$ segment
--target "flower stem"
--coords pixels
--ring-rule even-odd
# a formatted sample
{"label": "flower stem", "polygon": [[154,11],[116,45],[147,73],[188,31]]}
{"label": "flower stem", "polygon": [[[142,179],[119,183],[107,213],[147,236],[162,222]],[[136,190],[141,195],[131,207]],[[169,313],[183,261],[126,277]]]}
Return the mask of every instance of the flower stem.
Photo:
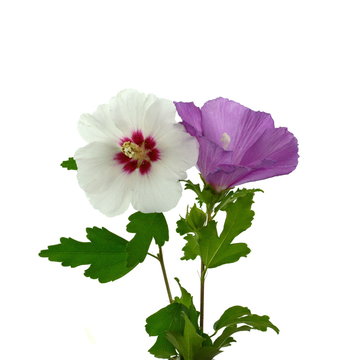
{"label": "flower stem", "polygon": [[168,296],[169,302],[172,303],[173,301],[168,279],[164,261],[163,253],[162,248],[163,247],[159,246],[159,253],[157,256],[158,259],[161,265],[161,268],[165,284]]}
{"label": "flower stem", "polygon": [[201,331],[203,331],[204,325],[204,304],[205,286],[205,282],[206,268],[202,260],[201,263],[201,267],[200,286],[200,327]]}
{"label": "flower stem", "polygon": [[[201,259],[200,285],[200,330],[203,331],[204,327],[204,309],[205,299],[204,301],[205,295],[205,281],[207,270],[207,268]],[[208,206],[207,209],[207,213],[206,226],[213,218],[212,216],[213,206]]]}

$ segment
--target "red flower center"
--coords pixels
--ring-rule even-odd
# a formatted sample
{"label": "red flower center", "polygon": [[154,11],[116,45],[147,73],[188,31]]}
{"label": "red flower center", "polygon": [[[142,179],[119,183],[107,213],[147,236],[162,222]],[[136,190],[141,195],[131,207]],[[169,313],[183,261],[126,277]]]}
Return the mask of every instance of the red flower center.
{"label": "red flower center", "polygon": [[121,164],[123,169],[127,173],[133,173],[137,168],[142,176],[150,172],[151,167],[151,163],[156,161],[160,159],[160,151],[156,147],[156,143],[153,137],[149,136],[144,138],[142,131],[138,130],[133,132],[131,138],[127,137],[121,139],[120,141],[121,151],[115,155],[114,160]]}

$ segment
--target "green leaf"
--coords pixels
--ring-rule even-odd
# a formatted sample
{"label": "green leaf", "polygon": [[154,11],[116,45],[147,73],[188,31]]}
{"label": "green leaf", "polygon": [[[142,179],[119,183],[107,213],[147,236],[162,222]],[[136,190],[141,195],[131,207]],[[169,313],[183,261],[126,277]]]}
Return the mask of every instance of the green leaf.
{"label": "green leaf", "polygon": [[184,328],[184,320],[181,314],[183,311],[183,305],[175,302],[161,309],[146,319],[146,331],[150,336],[154,336],[165,335],[168,331],[177,332],[181,333]]}
{"label": "green leaf", "polygon": [[61,167],[66,168],[68,170],[77,170],[78,168],[77,169],[77,164],[74,158],[72,157],[68,158],[70,159],[64,161],[61,163]]}
{"label": "green leaf", "polygon": [[227,206],[235,201],[237,198],[246,196],[248,194],[253,194],[256,192],[263,192],[263,190],[259,189],[248,189],[242,188],[244,189],[238,189],[234,192],[235,191],[231,191],[227,192],[220,202],[215,208],[215,212],[216,214],[219,210],[223,211],[226,210]]}
{"label": "green leaf", "polygon": [[181,257],[181,260],[193,260],[198,256],[200,255],[200,249],[198,241],[198,235],[187,234],[184,238],[187,242],[185,246],[182,249],[184,253],[184,257]]}
{"label": "green leaf", "polygon": [[181,235],[183,235],[189,233],[195,233],[200,229],[202,228],[206,220],[206,214],[200,209],[195,205],[194,205],[188,213],[187,213],[185,218],[180,217],[182,218],[177,222],[177,227],[176,231]]}
{"label": "green leaf", "polygon": [[129,217],[130,222],[127,226],[127,231],[136,234],[130,242],[128,246],[128,266],[133,266],[138,263],[144,261],[153,238],[159,246],[163,246],[164,244],[169,238],[168,228],[166,220],[162,213],[146,213],[136,212]]}
{"label": "green leaf", "polygon": [[[175,302],[161,309],[146,319],[146,329],[147,333],[151,336],[158,336],[158,337],[155,343],[149,350],[151,354],[159,358],[170,358],[168,357],[177,354],[173,345],[169,341],[166,336],[168,332],[182,333],[184,329],[184,320],[181,314],[185,308],[182,304]],[[163,355],[169,355],[170,355],[166,357]]]}
{"label": "green leaf", "polygon": [[196,199],[201,207],[203,203],[211,206],[220,201],[225,195],[228,191],[229,190],[226,190],[222,192],[217,192],[208,184],[204,182],[204,184],[203,188],[198,184],[194,184],[192,181],[188,180],[184,180],[185,184],[185,190],[189,190],[193,191],[197,195]]}
{"label": "green leaf", "polygon": [[178,355],[175,348],[167,339],[165,335],[159,335],[155,343],[148,351],[153,355],[158,358],[168,359],[172,356]]}
{"label": "green leaf", "polygon": [[249,326],[243,325],[245,326],[238,327],[234,325],[225,328],[220,336],[214,341],[213,346],[219,348],[225,347],[231,345],[231,343],[237,341],[231,336],[234,334],[238,332],[245,331],[249,331],[253,329]]}
{"label": "green leaf", "polygon": [[225,237],[218,237],[216,226],[216,222],[212,220],[208,224],[208,225],[201,230],[199,234],[199,244],[201,257],[205,265],[209,268],[213,268],[224,264],[236,262],[240,257],[244,257],[249,254],[250,250],[246,244],[242,243],[235,244],[231,244],[232,239]]}
{"label": "green leaf", "polygon": [[199,312],[196,309],[193,302],[193,296],[184,288],[182,286],[178,278],[175,278],[180,288],[181,292],[181,298],[177,297],[175,297],[175,302],[176,302],[185,306],[186,310],[186,312],[193,325],[195,326],[196,330],[199,330],[198,321],[199,316]]}
{"label": "green leaf", "polygon": [[182,218],[182,216],[178,222],[177,220],[177,226],[176,230],[180,235],[184,235],[188,233],[192,232],[192,230],[187,221],[186,218]]}
{"label": "green leaf", "polygon": [[217,347],[211,346],[205,346],[201,348],[196,352],[196,356],[195,359],[198,360],[212,360],[214,357],[222,352]]}
{"label": "green leaf", "polygon": [[245,315],[250,315],[251,311],[246,307],[238,306],[233,306],[225,311],[220,318],[220,319],[215,322],[213,326],[214,330],[218,330],[224,327],[232,325],[237,323],[238,318],[239,318]]}
{"label": "green leaf", "polygon": [[84,274],[90,278],[97,279],[102,283],[113,281],[125,275],[135,267],[127,267],[127,250],[128,241],[113,233],[104,228],[99,228],[95,227],[86,229],[88,238],[91,242],[80,242],[71,238],[61,238],[59,244],[49,246],[47,250],[42,250],[39,255],[42,257],[46,257],[51,261],[61,262],[63,266],[76,267],[82,265],[91,265]]}
{"label": "green leaf", "polygon": [[[148,351],[152,354],[160,358],[169,358],[169,352],[174,356],[176,353],[173,346],[169,341],[167,337],[168,333],[183,335],[184,327],[185,327],[184,314],[189,319],[196,331],[199,331],[198,321],[199,315],[193,303],[193,297],[181,284],[178,278],[175,278],[179,286],[181,293],[181,297],[175,297],[174,302],[147,318],[146,330],[150,336],[159,336],[153,347]],[[210,345],[212,344],[210,339]]]}
{"label": "green leaf", "polygon": [[179,333],[173,332],[172,331],[167,333],[167,338],[178,351],[184,360],[199,360],[199,356],[196,356],[197,352],[201,349],[204,338],[197,333],[196,329],[187,315],[183,311],[182,315],[185,323],[184,327],[183,336]]}
{"label": "green leaf", "polygon": [[194,232],[202,228],[206,220],[206,214],[200,209],[195,205],[191,208],[191,209],[186,218],[187,221],[190,227]]}
{"label": "green leaf", "polygon": [[251,326],[254,329],[262,331],[267,331],[268,327],[274,330],[278,335],[279,333],[279,329],[269,321],[269,316],[265,315],[261,316],[253,314],[239,319],[240,321],[237,323],[244,323]]}
{"label": "green leaf", "polygon": [[230,242],[237,236],[244,231],[250,227],[254,216],[254,211],[250,210],[253,203],[254,192],[247,192],[244,196],[238,197],[235,202],[230,203],[225,209],[225,211],[227,214],[223,230],[221,234],[221,239],[226,243]]}
{"label": "green leaf", "polygon": [[[216,332],[222,328],[225,327],[221,335],[214,341],[213,346],[219,348],[229,346],[231,342],[235,341],[232,337],[233,334],[238,332],[255,330],[265,331],[269,328],[273,329],[275,332],[279,333],[279,329],[269,321],[269,317],[265,315],[261,316],[253,314],[251,312],[247,307],[237,306],[233,306],[225,311],[220,318],[220,319],[215,322],[213,327]],[[239,324],[247,324],[242,326],[236,326]]]}
{"label": "green leaf", "polygon": [[199,231],[199,243],[201,256],[204,263],[208,268],[213,268],[225,264],[237,261],[240,257],[244,257],[248,255],[250,251],[246,244],[240,243],[232,244],[232,241],[241,233],[251,226],[254,215],[254,213],[251,209],[253,201],[254,191],[248,191],[237,197],[235,201],[229,203],[225,206],[226,218],[222,232],[219,237],[216,228],[216,222],[212,220],[207,225]]}
{"label": "green leaf", "polygon": [[199,254],[199,248],[197,232],[204,226],[206,219],[206,214],[200,209],[196,206],[195,204],[187,214],[185,218],[181,218],[177,223],[177,227],[176,231],[181,235],[189,234],[184,237],[187,242],[187,244],[183,247],[184,255],[181,259],[186,260],[192,259],[193,261]]}

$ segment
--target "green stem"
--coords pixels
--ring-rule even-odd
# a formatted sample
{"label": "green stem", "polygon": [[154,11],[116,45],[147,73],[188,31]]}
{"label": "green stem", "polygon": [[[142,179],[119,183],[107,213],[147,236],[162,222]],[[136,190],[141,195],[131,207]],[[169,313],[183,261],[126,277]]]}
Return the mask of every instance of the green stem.
{"label": "green stem", "polygon": [[147,255],[148,255],[158,260],[160,259],[155,255],[152,254],[148,252]]}
{"label": "green stem", "polygon": [[200,327],[201,331],[203,331],[204,325],[204,307],[205,287],[205,282],[206,268],[202,260],[201,263],[201,267],[200,286]]}
{"label": "green stem", "polygon": [[[207,270],[206,266],[205,265],[201,259],[201,263],[200,284],[200,330],[203,331],[204,329],[204,315],[205,295],[205,281]],[[207,213],[206,226],[213,218],[212,216],[213,206],[208,206],[207,209]]]}
{"label": "green stem", "polygon": [[163,247],[159,246],[159,253],[157,257],[161,265],[161,268],[165,284],[168,296],[169,302],[172,303],[173,301],[169,283],[165,266],[163,254],[162,248]]}

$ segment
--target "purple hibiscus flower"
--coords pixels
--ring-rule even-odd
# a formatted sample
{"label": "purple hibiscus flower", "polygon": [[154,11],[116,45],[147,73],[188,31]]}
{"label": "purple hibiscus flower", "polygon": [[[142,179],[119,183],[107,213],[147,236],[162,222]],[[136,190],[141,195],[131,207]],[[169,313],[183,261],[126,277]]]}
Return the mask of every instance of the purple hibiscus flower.
{"label": "purple hibiscus flower", "polygon": [[285,128],[275,128],[273,119],[270,114],[249,109],[236,102],[223,98],[207,101],[201,109],[195,106],[193,102],[175,102],[177,110],[188,133],[197,138],[200,146],[200,151],[197,165],[205,181],[218,191],[222,190],[241,184],[290,173],[295,169],[298,163],[298,143],[296,137]]}

